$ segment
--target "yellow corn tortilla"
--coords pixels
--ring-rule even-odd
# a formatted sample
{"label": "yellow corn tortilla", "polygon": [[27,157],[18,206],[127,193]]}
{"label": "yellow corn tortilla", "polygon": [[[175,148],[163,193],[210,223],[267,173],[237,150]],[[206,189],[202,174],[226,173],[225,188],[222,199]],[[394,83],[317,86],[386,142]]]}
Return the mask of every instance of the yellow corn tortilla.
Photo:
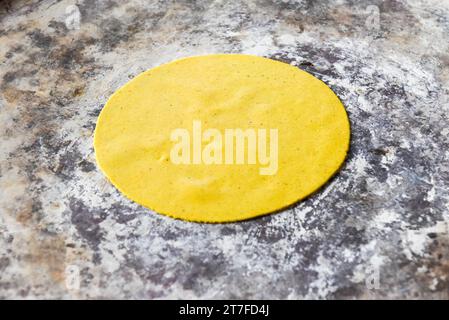
{"label": "yellow corn tortilla", "polygon": [[[303,199],[321,187],[340,168],[348,151],[350,139],[350,127],[347,113],[337,96],[322,82],[308,73],[288,64],[256,56],[236,54],[215,54],[184,58],[153,68],[138,75],[114,93],[101,111],[95,131],[94,146],[98,165],[115,187],[132,200],[159,213],[184,220],[200,222],[229,222],[247,219],[277,211]],[[203,130],[213,128],[223,133],[227,129],[277,129],[278,135],[277,171],[271,175],[261,175],[261,163],[227,164],[176,164],[171,161],[171,151],[176,143],[171,140],[173,129],[184,128],[192,133],[194,121],[200,121]],[[207,146],[203,140],[201,147]]]}

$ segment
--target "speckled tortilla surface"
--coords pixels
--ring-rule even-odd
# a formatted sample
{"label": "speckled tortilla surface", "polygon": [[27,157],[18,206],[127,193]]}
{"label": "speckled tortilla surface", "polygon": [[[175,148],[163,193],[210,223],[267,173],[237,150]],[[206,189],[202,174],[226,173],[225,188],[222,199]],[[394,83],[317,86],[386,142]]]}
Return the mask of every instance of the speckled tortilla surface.
{"label": "speckled tortilla surface", "polygon": [[[235,54],[216,54],[184,58],[143,72],[113,94],[101,112],[96,126],[94,143],[97,161],[102,170],[113,184],[130,199],[159,213],[186,220],[204,222],[223,222],[238,221],[273,212],[288,206],[318,190],[338,170],[345,158],[349,146],[350,130],[347,114],[339,99],[324,83],[306,72],[284,63],[256,56]],[[260,168],[264,166],[260,163],[226,164],[175,164],[169,157],[174,144],[170,137],[172,131],[180,127],[192,131],[193,121],[201,121],[203,130],[214,129],[221,131],[239,128],[243,130],[276,129],[278,133],[277,170],[269,175],[260,174]]]}

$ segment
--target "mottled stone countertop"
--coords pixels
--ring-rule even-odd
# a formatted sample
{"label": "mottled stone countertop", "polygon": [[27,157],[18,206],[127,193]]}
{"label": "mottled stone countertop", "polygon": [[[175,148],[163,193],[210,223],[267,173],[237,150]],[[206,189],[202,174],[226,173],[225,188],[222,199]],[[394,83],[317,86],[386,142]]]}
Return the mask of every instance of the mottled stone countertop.
{"label": "mottled stone countertop", "polygon": [[[0,298],[262,298],[285,299],[310,298],[449,298],[449,97],[449,2],[433,0],[314,1],[310,0],[192,1],[67,1],[7,1],[0,3]],[[349,112],[353,131],[350,153],[342,170],[319,192],[286,211],[245,222],[228,224],[202,224],[179,221],[152,212],[126,199],[105,178],[95,164],[92,141],[96,119],[103,105],[114,90],[142,71],[180,57],[218,52],[255,54],[291,63],[323,80],[338,94]]]}

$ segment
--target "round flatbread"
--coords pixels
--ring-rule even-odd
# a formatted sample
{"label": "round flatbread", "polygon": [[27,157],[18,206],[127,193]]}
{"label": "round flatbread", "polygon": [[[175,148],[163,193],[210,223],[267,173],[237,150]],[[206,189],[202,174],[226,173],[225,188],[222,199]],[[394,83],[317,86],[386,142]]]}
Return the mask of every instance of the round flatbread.
{"label": "round flatbread", "polygon": [[242,220],[270,213],[286,207],[308,196],[322,186],[339,169],[347,154],[350,138],[350,127],[347,113],[337,96],[322,82],[308,73],[290,65],[262,57],[236,54],[217,54],[185,58],[145,71],[131,80],[112,95],[100,114],[95,131],[94,144],[98,165],[114,186],[132,200],[159,213],[186,220],[201,222],[228,222]]}

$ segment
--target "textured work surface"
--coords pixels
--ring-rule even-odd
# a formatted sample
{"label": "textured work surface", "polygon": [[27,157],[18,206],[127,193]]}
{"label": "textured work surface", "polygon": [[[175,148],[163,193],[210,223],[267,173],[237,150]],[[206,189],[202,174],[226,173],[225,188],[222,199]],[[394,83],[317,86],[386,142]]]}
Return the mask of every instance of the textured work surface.
{"label": "textured work surface", "polygon": [[[76,1],[82,19],[76,24],[76,11],[69,1],[1,1],[0,13],[0,298],[402,298],[449,298],[449,162],[448,121],[449,53],[449,3],[441,1],[214,1],[129,1],[86,1]],[[324,189],[298,205],[277,214],[242,223],[214,225],[183,222],[153,213],[127,200],[107,182],[94,163],[92,140],[96,117],[111,93],[141,71],[182,56],[217,52],[251,53],[292,63],[322,79],[339,95],[350,115],[353,133],[349,158],[339,174]]]}

